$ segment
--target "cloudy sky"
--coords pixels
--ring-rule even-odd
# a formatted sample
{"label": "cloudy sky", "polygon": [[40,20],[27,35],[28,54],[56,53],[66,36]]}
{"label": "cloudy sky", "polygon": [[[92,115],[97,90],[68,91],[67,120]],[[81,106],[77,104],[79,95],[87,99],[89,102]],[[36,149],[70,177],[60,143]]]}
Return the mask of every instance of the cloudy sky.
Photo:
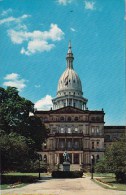
{"label": "cloudy sky", "polygon": [[65,60],[69,39],[72,43],[72,48],[74,55],[74,68],[81,78],[83,89],[84,97],[88,98],[88,108],[91,110],[101,110],[103,107],[105,112],[105,121],[107,125],[125,125],[125,38],[125,11],[124,0],[40,0],[0,0],[0,69],[0,86],[6,88],[6,86],[14,86],[18,88],[20,95],[32,101],[38,109],[49,109],[52,105],[51,99],[56,96],[57,86],[59,78],[65,69],[66,67],[66,58]]}

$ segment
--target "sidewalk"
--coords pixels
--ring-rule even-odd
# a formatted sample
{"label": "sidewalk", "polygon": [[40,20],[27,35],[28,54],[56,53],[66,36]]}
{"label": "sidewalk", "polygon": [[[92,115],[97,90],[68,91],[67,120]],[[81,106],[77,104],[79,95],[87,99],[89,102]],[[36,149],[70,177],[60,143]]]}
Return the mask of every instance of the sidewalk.
{"label": "sidewalk", "polygon": [[10,189],[6,190],[2,190],[2,195],[22,195],[26,194],[35,195],[46,195],[44,194],[53,195],[94,195],[109,195],[107,194],[114,195],[126,195],[126,191],[120,191],[105,189],[95,183],[88,177],[84,178],[68,179],[54,179],[50,177],[51,178],[47,177],[49,178],[44,178],[39,181],[39,182],[32,184],[30,184],[21,188]]}

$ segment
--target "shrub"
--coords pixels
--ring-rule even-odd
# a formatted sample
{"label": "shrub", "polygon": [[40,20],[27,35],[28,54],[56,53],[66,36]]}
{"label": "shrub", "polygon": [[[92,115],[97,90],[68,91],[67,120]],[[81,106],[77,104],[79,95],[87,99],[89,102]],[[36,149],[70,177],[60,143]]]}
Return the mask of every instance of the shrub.
{"label": "shrub", "polygon": [[81,171],[53,171],[52,173],[52,177],[55,178],[79,178],[83,176],[83,172]]}
{"label": "shrub", "polygon": [[115,174],[117,182],[122,183],[126,183],[126,173],[122,172],[116,172]]}
{"label": "shrub", "polygon": [[1,184],[13,184],[18,182],[21,183],[31,183],[36,182],[38,178],[35,176],[23,176],[9,175],[2,175],[1,180]]}

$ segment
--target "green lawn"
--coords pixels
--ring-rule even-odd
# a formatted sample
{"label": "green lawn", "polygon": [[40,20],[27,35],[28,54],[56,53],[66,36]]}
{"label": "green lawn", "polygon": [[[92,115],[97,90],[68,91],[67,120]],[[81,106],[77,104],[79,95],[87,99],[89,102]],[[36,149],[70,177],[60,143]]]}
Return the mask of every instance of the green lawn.
{"label": "green lawn", "polygon": [[118,181],[116,181],[114,176],[106,175],[108,176],[101,176],[97,175],[99,176],[95,177],[94,181],[103,187],[109,189],[107,188],[115,190],[126,191],[126,184],[121,184],[116,182]]}
{"label": "green lawn", "polygon": [[[10,189],[14,188],[14,187],[13,185],[7,184],[2,184],[1,186],[1,190]],[[18,188],[22,187],[26,185],[27,185],[29,184],[20,183],[22,184],[15,185],[16,188]]]}

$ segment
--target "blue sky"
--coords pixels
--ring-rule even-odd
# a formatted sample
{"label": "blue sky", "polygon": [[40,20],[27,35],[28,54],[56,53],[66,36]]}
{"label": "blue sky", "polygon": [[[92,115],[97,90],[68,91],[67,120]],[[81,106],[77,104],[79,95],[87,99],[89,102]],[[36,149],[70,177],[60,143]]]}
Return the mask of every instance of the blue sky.
{"label": "blue sky", "polygon": [[84,97],[88,98],[88,106],[89,110],[100,110],[103,108],[105,112],[105,119],[106,125],[124,125],[126,117],[125,116],[125,63],[125,21],[124,0],[40,0],[0,0],[0,54],[0,84],[2,87],[11,86],[16,86],[19,90],[21,95],[35,103],[38,108],[47,109],[51,106],[51,98],[56,96],[58,80],[66,67],[66,58],[65,60],[69,40],[71,40],[74,57],[74,68],[81,78],[83,89]]}

